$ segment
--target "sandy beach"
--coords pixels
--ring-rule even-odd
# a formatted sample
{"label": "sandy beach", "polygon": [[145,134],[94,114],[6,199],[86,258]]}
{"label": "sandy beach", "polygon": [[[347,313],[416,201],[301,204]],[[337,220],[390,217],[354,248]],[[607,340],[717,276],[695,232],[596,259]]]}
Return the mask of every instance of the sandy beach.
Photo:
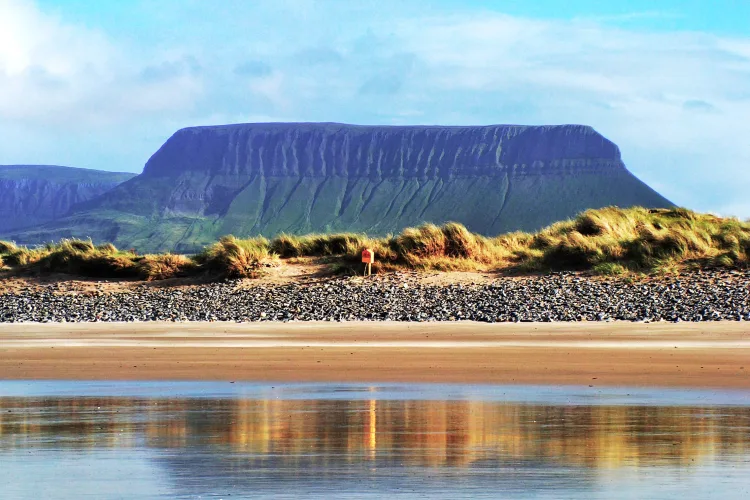
{"label": "sandy beach", "polygon": [[10,379],[298,381],[359,382],[440,382],[516,384],[556,384],[722,388],[750,388],[750,326],[743,322],[681,324],[586,323],[546,324],[422,323],[358,322],[340,323],[187,323],[43,324],[0,324],[0,378]]}

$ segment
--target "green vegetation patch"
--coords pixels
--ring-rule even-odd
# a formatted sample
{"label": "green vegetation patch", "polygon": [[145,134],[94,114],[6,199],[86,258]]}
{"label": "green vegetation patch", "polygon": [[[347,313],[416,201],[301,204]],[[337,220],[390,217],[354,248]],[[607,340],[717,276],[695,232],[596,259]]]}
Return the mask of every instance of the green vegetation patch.
{"label": "green vegetation patch", "polygon": [[398,235],[372,238],[358,233],[316,234],[303,236],[281,234],[271,240],[261,237],[242,239],[227,235],[193,256],[166,254],[140,255],[133,251],[120,251],[112,244],[96,245],[90,240],[67,239],[37,248],[29,248],[0,241],[0,263],[17,271],[44,273],[58,272],[89,277],[129,277],[145,279],[161,279],[202,274],[218,278],[258,277],[266,268],[279,265],[279,258],[312,257],[329,257],[331,265],[339,271],[359,267],[361,252],[366,248],[374,250],[377,257],[375,271],[404,268],[446,270],[515,270],[523,272],[541,272],[559,270],[579,270],[614,276],[633,272],[652,273],[699,267],[747,267],[750,263],[750,223],[682,209],[608,208],[584,211],[573,219],[556,223],[536,233],[513,232],[490,238],[471,232],[461,224],[451,222],[441,225],[428,224],[405,229]]}

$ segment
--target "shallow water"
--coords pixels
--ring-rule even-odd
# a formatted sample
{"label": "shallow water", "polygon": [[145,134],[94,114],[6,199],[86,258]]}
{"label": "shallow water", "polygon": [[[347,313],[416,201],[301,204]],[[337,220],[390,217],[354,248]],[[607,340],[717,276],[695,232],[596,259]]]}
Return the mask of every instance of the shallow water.
{"label": "shallow water", "polygon": [[0,481],[2,498],[79,498],[160,497],[211,498],[315,496],[325,498],[400,496],[411,497],[566,498],[750,498],[750,396],[747,392],[611,389],[580,387],[518,387],[439,385],[398,385],[380,386],[313,384],[270,385],[214,383],[0,382]]}

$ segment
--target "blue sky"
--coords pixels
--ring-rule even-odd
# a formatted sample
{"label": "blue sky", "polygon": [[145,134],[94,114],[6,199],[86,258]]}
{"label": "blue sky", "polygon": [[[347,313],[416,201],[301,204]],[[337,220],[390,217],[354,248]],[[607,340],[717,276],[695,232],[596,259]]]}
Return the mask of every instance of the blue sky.
{"label": "blue sky", "polygon": [[150,155],[178,128],[193,125],[257,121],[334,121],[381,124],[585,123],[593,126],[620,146],[627,165],[634,173],[677,203],[700,210],[750,217],[750,123],[750,0],[664,0],[660,1],[526,0],[409,0],[205,0],[0,0],[0,163],[48,163],[114,170],[140,171]]}

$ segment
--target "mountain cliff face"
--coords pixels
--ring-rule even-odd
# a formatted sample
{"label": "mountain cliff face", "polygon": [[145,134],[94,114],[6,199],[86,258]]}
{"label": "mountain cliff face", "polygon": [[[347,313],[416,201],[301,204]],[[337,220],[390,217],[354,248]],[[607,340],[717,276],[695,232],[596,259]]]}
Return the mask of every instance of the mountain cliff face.
{"label": "mountain cliff face", "polygon": [[60,218],[68,213],[74,205],[92,199],[105,193],[124,181],[131,178],[136,174],[109,172],[59,166],[21,165],[0,166],[0,232],[39,224]]}
{"label": "mountain cliff face", "polygon": [[583,126],[388,127],[306,123],[302,124],[277,123],[186,128],[175,133],[148,161],[142,174],[116,187],[105,196],[83,204],[67,218],[19,236],[19,240],[38,240],[42,233],[53,237],[84,235],[142,249],[192,251],[228,232],[241,236],[338,231],[355,231],[381,235],[426,222],[458,221],[477,232],[492,235],[512,230],[533,230],[586,209],[610,205],[664,207],[672,204],[635,177],[624,167],[618,147],[591,128]]}

